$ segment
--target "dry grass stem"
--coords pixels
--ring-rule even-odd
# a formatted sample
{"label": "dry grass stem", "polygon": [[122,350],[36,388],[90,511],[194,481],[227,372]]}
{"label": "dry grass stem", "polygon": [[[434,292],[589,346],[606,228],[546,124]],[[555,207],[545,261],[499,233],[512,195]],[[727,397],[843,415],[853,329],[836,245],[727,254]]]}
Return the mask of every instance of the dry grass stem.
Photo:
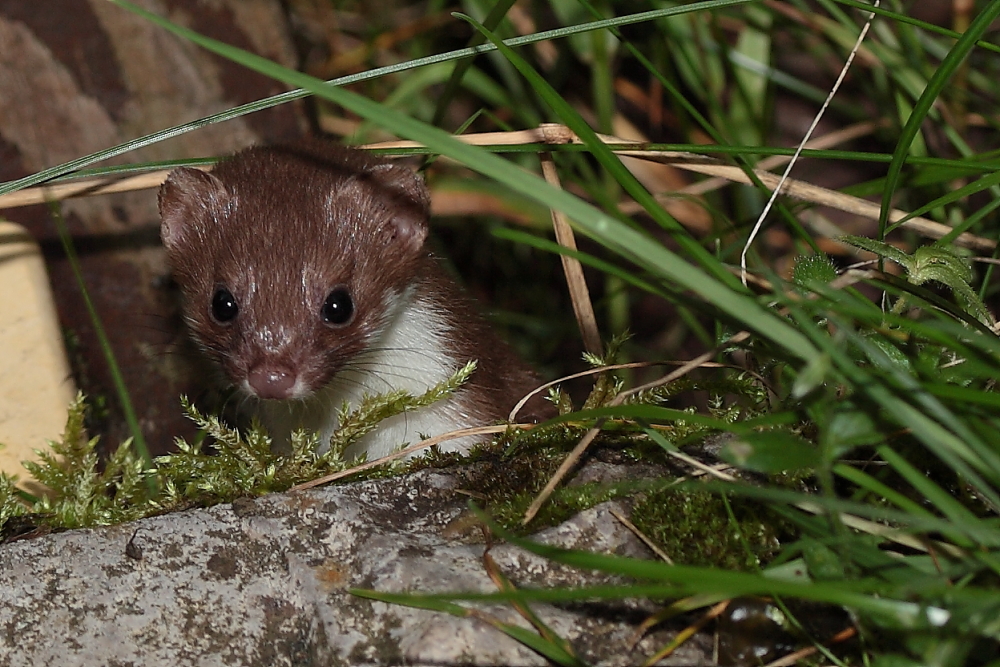
{"label": "dry grass stem", "polygon": [[[817,653],[819,649],[814,646],[801,649],[765,665],[764,667],[789,667],[796,664],[796,663]],[[837,643],[845,641],[855,635],[857,631],[854,627],[849,627],[839,633],[829,640],[829,644]]]}
{"label": "dry grass stem", "polygon": [[[586,350],[595,355],[601,354],[603,347],[592,303],[581,263],[575,258],[562,254],[561,260],[571,298],[572,305]],[[555,238],[560,245],[575,251],[577,247],[574,234],[564,215],[559,211],[551,210],[551,214]],[[544,177],[549,184],[561,189],[560,180],[550,153],[543,153],[541,157],[541,166]]]}
{"label": "dry grass stem", "polygon": [[608,511],[614,517],[624,526],[643,542],[658,557],[669,565],[674,565],[672,559],[664,552],[646,535],[618,510],[612,508]]}
{"label": "dry grass stem", "polygon": [[652,666],[671,655],[676,649],[702,629],[711,621],[719,617],[726,609],[730,605],[730,600],[726,600],[716,604],[697,621],[678,633],[670,643],[643,663],[644,667]]}
{"label": "dry grass stem", "polygon": [[724,471],[732,468],[727,464],[723,464],[715,466],[708,465],[680,451],[667,451],[668,455],[679,460],[696,469],[697,472],[692,475],[699,473],[711,476],[723,481],[730,482],[734,482],[738,479]]}
{"label": "dry grass stem", "polygon": [[292,491],[304,490],[325,484],[405,457],[443,442],[467,436],[490,435],[504,432],[510,428],[529,429],[534,428],[535,424],[511,424],[505,425],[466,428],[453,431],[429,438],[394,453],[369,462],[364,463],[345,470],[299,484],[288,490]]}
{"label": "dry grass stem", "polygon": [[[805,144],[804,148],[812,150],[826,150],[870,134],[877,128],[886,123],[878,123],[874,121],[863,121],[810,140]],[[698,196],[706,194],[732,183],[728,178],[714,177],[690,185],[678,191],[678,194]],[[754,168],[760,171],[769,171],[792,161],[792,156],[782,155],[773,155],[759,161]]]}
{"label": "dry grass stem", "polygon": [[[922,541],[898,529],[873,521],[845,513],[840,513],[836,516],[847,527],[894,542],[899,545],[925,553],[929,552],[928,546]],[[933,546],[939,550],[947,553],[951,556],[958,558],[966,556],[966,552],[954,545],[934,540]],[[815,515],[827,515],[827,510],[812,502],[801,502],[794,505],[800,509]]]}
{"label": "dry grass stem", "polygon": [[28,188],[0,196],[0,209],[14,208],[79,197],[85,197],[157,188],[163,183],[171,170],[163,169],[125,177],[111,176],[87,178]]}
{"label": "dry grass stem", "polygon": [[516,421],[517,415],[527,402],[533,397],[539,393],[564,382],[579,378],[602,373],[611,370],[638,368],[643,368],[663,363],[665,362],[633,362],[629,363],[611,365],[588,369],[583,371],[566,376],[561,377],[541,385],[524,396],[514,407],[511,411],[508,417],[508,421],[512,422]]}
{"label": "dry grass stem", "polygon": [[[878,204],[856,197],[790,178],[785,181],[782,193],[787,196],[851,213],[877,221],[880,211]],[[714,176],[721,176],[734,182],[751,184],[749,177],[738,167],[719,164],[709,164],[689,162],[674,162],[668,159],[668,162],[687,170]],[[916,215],[903,222],[903,226],[929,238],[936,239],[941,238],[952,231],[951,227]],[[996,246],[996,241],[963,232],[954,240],[955,244],[982,252],[992,252]],[[765,186],[772,188],[777,187],[780,177],[769,172],[754,171],[757,176]],[[895,223],[907,217],[908,213],[898,209],[891,209],[889,216],[890,222]],[[653,152],[633,151],[621,151],[622,154],[640,157],[643,152],[648,159],[663,159],[655,157]]]}

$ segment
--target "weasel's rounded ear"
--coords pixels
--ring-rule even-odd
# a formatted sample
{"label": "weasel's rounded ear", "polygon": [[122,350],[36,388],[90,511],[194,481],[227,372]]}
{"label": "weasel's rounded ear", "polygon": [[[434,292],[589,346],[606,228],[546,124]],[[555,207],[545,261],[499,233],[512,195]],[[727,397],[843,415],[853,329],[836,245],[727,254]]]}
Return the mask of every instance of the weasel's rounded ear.
{"label": "weasel's rounded ear", "polygon": [[372,167],[370,173],[378,185],[379,195],[387,200],[387,207],[392,213],[392,222],[395,239],[409,246],[415,251],[421,248],[428,234],[431,200],[429,192],[422,178],[407,167],[395,164],[387,163]]}
{"label": "weasel's rounded ear", "polygon": [[221,181],[211,174],[197,169],[182,167],[172,171],[158,192],[158,202],[161,219],[161,238],[168,252],[188,243],[192,233],[197,233],[211,212],[220,210],[230,202],[231,196]]}

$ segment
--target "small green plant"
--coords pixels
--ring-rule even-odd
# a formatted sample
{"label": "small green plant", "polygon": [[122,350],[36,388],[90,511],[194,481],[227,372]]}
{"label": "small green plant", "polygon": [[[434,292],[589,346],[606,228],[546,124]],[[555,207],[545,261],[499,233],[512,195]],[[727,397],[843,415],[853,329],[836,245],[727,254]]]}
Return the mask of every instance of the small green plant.
{"label": "small green plant", "polygon": [[[288,489],[294,485],[349,468],[357,462],[345,460],[344,449],[375,429],[382,420],[447,398],[467,381],[476,367],[472,361],[445,380],[417,397],[402,391],[365,396],[356,409],[341,408],[342,427],[332,436],[329,450],[319,454],[317,435],[300,432],[293,433],[289,453],[274,453],[270,437],[256,424],[244,433],[223,423],[218,417],[203,414],[185,399],[181,399],[185,411],[207,437],[195,444],[178,438],[176,453],[156,458],[152,467],[146,467],[131,446],[131,440],[125,440],[105,462],[99,462],[96,438],[87,438],[84,427],[86,404],[81,394],[71,403],[63,440],[50,443],[50,449],[39,452],[39,461],[23,464],[48,491],[39,497],[28,497],[16,490],[14,478],[0,475],[0,533],[8,519],[30,513],[38,524],[60,528],[69,528],[113,524],[192,505],[206,505]],[[388,464],[402,470],[402,463]]]}
{"label": "small green plant", "polygon": [[[974,276],[967,260],[956,253],[953,248],[945,246],[920,246],[912,254],[908,254],[887,243],[863,237],[849,235],[843,236],[840,240],[894,262],[905,270],[907,281],[913,285],[918,286],[928,282],[937,282],[949,288],[968,312],[985,325],[990,326],[995,322],[992,315],[970,285]],[[901,296],[893,306],[892,312],[901,313],[905,311],[908,302],[905,296]]]}
{"label": "small green plant", "polygon": [[39,461],[25,462],[24,466],[37,481],[51,490],[51,494],[43,495],[30,505],[30,512],[46,517],[51,526],[74,527],[109,524],[134,519],[146,515],[145,502],[148,498],[149,488],[146,483],[149,472],[133,449],[131,440],[124,440],[102,467],[98,465],[97,438],[88,438],[84,428],[86,408],[84,397],[80,393],[70,406],[66,428],[62,440],[50,442],[50,450],[39,451]]}
{"label": "small green plant", "polygon": [[830,258],[824,254],[814,254],[798,257],[795,261],[792,278],[794,283],[804,288],[808,288],[812,284],[824,284],[832,282],[837,276],[837,270]]}

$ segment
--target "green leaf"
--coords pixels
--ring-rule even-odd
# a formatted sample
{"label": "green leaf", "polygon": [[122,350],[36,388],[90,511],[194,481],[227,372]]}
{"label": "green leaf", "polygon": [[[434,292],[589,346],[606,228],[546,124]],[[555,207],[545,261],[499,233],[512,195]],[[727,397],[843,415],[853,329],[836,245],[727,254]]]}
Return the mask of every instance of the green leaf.
{"label": "green leaf", "polygon": [[803,538],[799,543],[802,549],[802,556],[813,579],[818,581],[843,580],[845,576],[845,569],[839,555],[828,547],[815,539]]}
{"label": "green leaf", "polygon": [[797,257],[793,269],[792,281],[803,287],[807,288],[813,283],[828,284],[837,278],[837,269],[831,259],[825,254],[814,254]]}
{"label": "green leaf", "polygon": [[792,387],[791,396],[794,400],[800,400],[819,387],[824,383],[831,369],[831,360],[828,354],[819,354],[809,361],[796,377]]}
{"label": "green leaf", "polygon": [[838,403],[834,408],[832,414],[822,429],[820,440],[826,452],[826,456],[831,460],[836,460],[856,447],[875,444],[882,442],[885,436],[878,428],[869,414],[859,409],[852,402],[844,401]]}
{"label": "green leaf", "polygon": [[720,457],[737,467],[763,473],[776,473],[814,468],[820,463],[820,456],[816,447],[797,436],[779,431],[766,432],[744,433],[728,441],[720,452]]}
{"label": "green leaf", "polygon": [[846,235],[837,238],[839,240],[854,246],[873,253],[882,258],[892,260],[901,266],[909,272],[914,262],[913,258],[909,255],[887,243],[863,237],[851,235]]}

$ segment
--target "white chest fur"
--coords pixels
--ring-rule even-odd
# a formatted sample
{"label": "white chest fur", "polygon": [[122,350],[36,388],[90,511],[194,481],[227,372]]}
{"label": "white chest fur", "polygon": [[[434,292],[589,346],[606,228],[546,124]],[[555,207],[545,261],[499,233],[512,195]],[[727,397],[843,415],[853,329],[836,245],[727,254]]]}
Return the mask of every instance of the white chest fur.
{"label": "white chest fur", "polygon": [[[386,311],[390,314],[383,329],[366,351],[336,376],[332,382],[307,400],[262,401],[258,410],[259,417],[276,442],[286,441],[291,432],[299,428],[320,433],[321,451],[327,449],[330,437],[339,426],[338,411],[345,401],[354,409],[365,395],[373,395],[402,389],[416,397],[450,377],[470,359],[456,359],[445,343],[449,334],[447,321],[433,305],[414,296],[412,290],[390,298]],[[372,432],[350,447],[346,453],[349,458],[365,454],[371,460],[387,455],[406,443],[413,444],[424,438],[479,424],[472,416],[460,390],[457,394],[427,407],[403,413],[385,420]],[[463,438],[444,442],[440,447],[446,451],[461,451],[478,441],[474,438]]]}

